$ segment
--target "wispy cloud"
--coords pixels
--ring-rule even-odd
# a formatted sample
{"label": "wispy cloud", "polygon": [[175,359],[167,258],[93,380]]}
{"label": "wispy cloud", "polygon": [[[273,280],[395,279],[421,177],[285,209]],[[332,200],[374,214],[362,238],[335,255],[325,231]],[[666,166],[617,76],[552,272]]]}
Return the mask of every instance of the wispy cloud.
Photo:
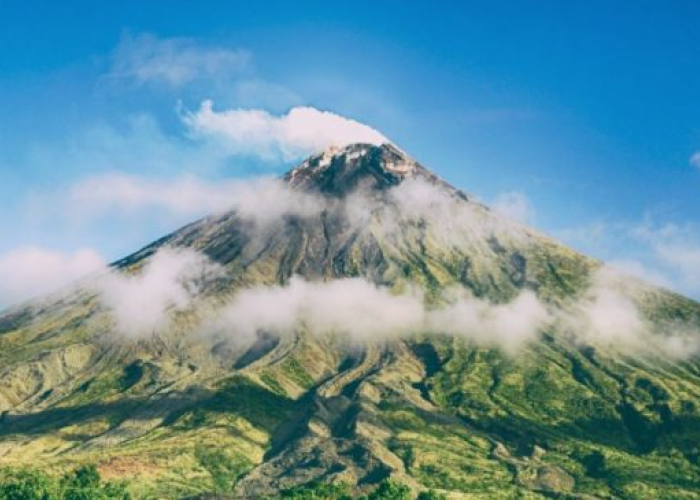
{"label": "wispy cloud", "polygon": [[442,306],[427,307],[421,294],[417,288],[398,294],[360,278],[348,278],[325,282],[310,282],[295,277],[287,286],[262,286],[240,291],[204,329],[226,336],[239,343],[249,343],[260,330],[284,336],[304,328],[316,335],[339,334],[354,342],[382,342],[419,333],[433,332],[463,337],[480,345],[500,348],[512,354],[527,342],[535,340],[544,324],[550,319],[549,313],[532,292],[524,292],[508,304],[494,304],[474,297],[465,289],[447,289]]}
{"label": "wispy cloud", "polygon": [[644,306],[643,291],[639,286],[611,267],[603,267],[593,276],[591,285],[584,295],[572,304],[571,309],[563,309],[559,314],[560,318],[574,334],[576,342],[620,349],[624,354],[646,356],[659,354],[679,359],[686,359],[700,354],[700,331],[695,327],[688,325],[653,323],[649,318],[648,303]]}
{"label": "wispy cloud", "polygon": [[447,188],[418,179],[409,179],[385,192],[382,196],[359,189],[340,200],[293,188],[279,177],[258,176],[246,179],[208,181],[193,175],[180,175],[172,177],[108,172],[87,177],[64,189],[53,192],[36,192],[25,206],[33,225],[40,227],[61,228],[65,231],[80,231],[86,227],[118,227],[127,232],[139,227],[155,225],[165,231],[207,215],[233,211],[253,222],[263,232],[271,225],[281,222],[285,216],[314,217],[329,209],[345,216],[350,228],[361,230],[374,217],[374,231],[382,231],[385,237],[394,239],[402,236],[396,232],[409,225],[427,223],[431,238],[449,247],[471,248],[481,244],[488,251],[488,239],[495,236],[504,243],[517,240],[522,246],[532,242],[532,232],[499,217],[479,204],[468,203]]}
{"label": "wispy cloud", "polygon": [[21,247],[0,256],[0,308],[15,304],[31,298],[52,292],[77,280],[82,277],[105,269],[105,262],[96,251],[88,249],[81,249],[74,252],[65,253],[37,247]]}
{"label": "wispy cloud", "polygon": [[155,210],[177,215],[194,217],[223,210],[234,205],[236,194],[240,194],[240,183],[235,181],[207,182],[199,178],[188,175],[175,178],[156,178],[113,172],[89,177],[81,180],[71,187],[64,199],[67,211],[73,218],[88,220],[108,216],[139,216],[144,212]]}
{"label": "wispy cloud", "polygon": [[[582,295],[554,309],[543,304],[533,291],[523,291],[507,303],[495,303],[473,296],[470,290],[457,286],[446,288],[437,301],[426,302],[422,289],[417,284],[405,283],[400,292],[360,278],[343,278],[330,281],[309,281],[295,276],[285,285],[260,285],[238,290],[228,301],[209,308],[199,324],[190,323],[186,332],[198,338],[226,339],[239,346],[250,345],[260,332],[283,337],[303,330],[319,336],[339,335],[351,343],[379,343],[426,333],[449,335],[462,338],[481,346],[496,348],[513,355],[526,345],[539,340],[541,331],[554,325],[562,325],[576,343],[621,350],[627,355],[643,357],[661,355],[684,359],[700,354],[700,336],[698,330],[687,325],[653,323],[642,306],[644,289],[611,268],[604,267],[592,277],[591,287]],[[194,250],[165,248],[156,253],[141,269],[130,274],[114,271],[104,275],[96,285],[103,303],[114,319],[116,339],[138,339],[167,333],[176,314],[191,308],[209,281],[226,278],[226,270]]]}
{"label": "wispy cloud", "polygon": [[156,253],[141,269],[133,274],[125,274],[116,270],[112,270],[95,284],[100,293],[103,303],[114,319],[116,331],[127,338],[136,339],[159,333],[169,325],[173,313],[187,309],[201,291],[201,285],[223,274],[223,270],[204,255],[189,249],[179,249],[165,248]]}
{"label": "wispy cloud", "polygon": [[222,170],[225,166],[223,158],[219,152],[200,143],[191,141],[177,131],[166,131],[155,116],[146,114],[127,115],[120,124],[100,122],[94,123],[89,127],[73,131],[65,140],[43,143],[33,148],[20,166],[52,174],[60,167],[62,175],[57,180],[72,181],[91,174],[117,171],[135,173],[141,175],[174,175],[183,173],[206,174]]}
{"label": "wispy cloud", "polygon": [[46,223],[59,220],[66,224],[79,227],[94,222],[112,221],[119,219],[132,223],[143,223],[144,219],[161,217],[166,220],[177,220],[189,222],[196,218],[231,210],[246,218],[265,224],[280,220],[285,215],[293,214],[307,216],[319,213],[325,208],[325,201],[312,194],[293,189],[278,177],[260,176],[248,179],[233,179],[217,181],[208,181],[192,175],[181,175],[173,178],[145,176],[115,172],[89,176],[79,181],[58,195],[47,193],[37,194],[32,198],[30,207],[35,219],[41,219]]}
{"label": "wispy cloud", "polygon": [[700,152],[696,152],[690,157],[689,161],[690,165],[696,168],[700,169]]}
{"label": "wispy cloud", "polygon": [[[47,236],[58,235],[63,240],[81,240],[83,245],[93,247],[102,245],[100,239],[109,239],[109,234],[120,233],[123,239],[135,245],[150,232],[151,237],[223,207],[229,182],[215,182],[228,165],[220,153],[203,145],[164,131],[155,119],[149,116],[135,116],[119,127],[100,124],[76,134],[70,141],[43,145],[26,160],[35,169],[46,173],[45,177],[58,179],[49,187],[36,187],[17,200],[14,208],[18,241],[50,241]],[[62,177],[56,178],[54,172],[60,168]],[[100,225],[86,225],[99,220]],[[110,249],[103,246],[102,251],[109,253]]]}
{"label": "wispy cloud", "polygon": [[664,287],[669,289],[673,289],[673,283],[670,277],[664,272],[654,268],[642,262],[631,259],[611,259],[605,263],[612,268],[616,269],[623,273],[639,278],[653,284]]}
{"label": "wispy cloud", "polygon": [[658,222],[650,213],[640,220],[632,221],[601,221],[578,227],[554,232],[564,241],[596,257],[603,259],[614,268],[652,283],[695,297],[700,293],[700,235],[700,226],[692,222],[679,223],[671,222]]}
{"label": "wispy cloud", "polygon": [[232,155],[256,156],[271,160],[278,159],[289,161],[323,150],[331,146],[343,146],[353,143],[363,143],[378,144],[389,142],[387,138],[376,130],[355,120],[327,111],[322,111],[312,107],[296,107],[282,115],[274,115],[262,109],[235,109],[220,111],[214,110],[212,101],[204,101],[197,111],[187,113],[182,117],[193,135],[200,138],[217,140]]}
{"label": "wispy cloud", "polygon": [[206,44],[192,38],[160,38],[146,33],[134,35],[126,32],[111,57],[111,68],[108,75],[113,78],[121,78],[128,79],[138,84],[164,84],[174,87],[180,87],[197,80],[218,79],[240,75],[250,69],[251,55],[245,50]]}
{"label": "wispy cloud", "polygon": [[[472,248],[481,244],[485,245],[490,238],[495,237],[504,242],[518,241],[522,246],[531,243],[533,232],[508,220],[498,216],[479,203],[464,203],[463,199],[445,187],[416,178],[406,180],[388,191],[389,206],[373,207],[382,213],[382,225],[387,234],[395,236],[407,222],[412,223],[428,221],[432,237],[448,247]],[[356,201],[359,213],[368,213],[372,204],[363,200],[361,196]],[[348,203],[352,202],[354,198],[349,198]]]}
{"label": "wispy cloud", "polygon": [[496,212],[507,217],[522,223],[532,223],[535,218],[535,210],[529,199],[524,193],[516,191],[512,191],[499,194],[491,205]]}
{"label": "wispy cloud", "polygon": [[[246,110],[218,112],[204,105],[196,112],[170,116],[178,120],[168,127],[154,114],[131,115],[118,122],[100,122],[74,131],[64,139],[38,144],[12,168],[42,173],[38,178],[59,180],[47,188],[35,187],[14,201],[11,208],[23,222],[16,234],[16,245],[57,241],[79,241],[79,245],[100,248],[103,253],[114,255],[114,234],[120,234],[121,251],[152,237],[204,215],[228,208],[229,197],[244,196],[241,184],[221,180],[224,174],[270,173],[284,168],[284,164],[265,161],[270,159],[293,160],[330,144],[358,140],[369,142],[384,141],[383,136],[369,127],[332,113],[299,106],[280,116],[248,107],[287,109],[299,100],[284,87],[265,81],[256,74],[248,54],[241,50],[196,39],[162,38],[147,34],[125,34],[113,54],[109,76],[115,80],[158,85],[158,92],[164,92],[166,86],[191,98],[194,84],[198,91],[222,87],[234,93],[214,92],[228,103],[242,103]],[[251,127],[248,118],[262,116],[262,125]],[[97,221],[101,224],[85,225]]]}
{"label": "wispy cloud", "polygon": [[634,227],[631,232],[638,241],[647,244],[663,270],[672,276],[672,281],[693,293],[700,293],[700,235],[700,227],[695,223],[677,224],[672,223],[656,224],[648,218],[644,222]]}

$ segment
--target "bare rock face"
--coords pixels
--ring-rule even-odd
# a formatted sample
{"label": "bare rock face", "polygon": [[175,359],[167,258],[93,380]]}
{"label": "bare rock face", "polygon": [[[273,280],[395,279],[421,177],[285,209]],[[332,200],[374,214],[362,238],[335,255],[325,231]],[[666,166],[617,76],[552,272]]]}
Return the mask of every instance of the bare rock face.
{"label": "bare rock face", "polygon": [[435,176],[397,148],[389,144],[379,147],[366,144],[355,144],[342,149],[332,148],[320,154],[311,157],[285,175],[284,179],[293,187],[306,190],[311,190],[334,196],[345,196],[359,189],[384,190],[397,185],[406,178],[416,177],[437,180]]}
{"label": "bare rock face", "polygon": [[[471,337],[432,331],[397,332],[388,338],[347,339],[333,331],[318,332],[303,324],[288,335],[262,329],[243,342],[220,330],[202,333],[224,306],[250,287],[284,287],[297,278],[313,284],[356,277],[396,293],[419,288],[430,306],[439,306],[446,290],[460,289],[489,304],[507,304],[526,290],[555,314],[584,297],[601,264],[513,221],[503,219],[458,189],[452,187],[392,145],[357,144],[316,154],[281,178],[285,191],[305,196],[304,210],[290,211],[264,223],[254,214],[232,211],[198,220],[114,264],[115,273],[139,274],[162,248],[197,250],[224,270],[219,277],[202,280],[191,305],[175,313],[167,328],[139,338],[118,337],[112,317],[92,288],[82,285],[0,315],[0,466],[38,465],[59,468],[96,460],[105,474],[133,482],[140,490],[164,497],[195,495],[227,485],[221,497],[252,498],[313,481],[350,483],[360,492],[388,477],[399,479],[416,490],[431,488],[453,493],[454,498],[699,498],[700,480],[696,447],[700,434],[700,367],[694,358],[680,362],[659,352],[639,358],[622,348],[605,348],[572,335],[575,325],[561,321],[548,324],[534,341],[509,351],[499,343],[477,342],[479,326]],[[638,282],[631,297],[653,330],[668,335],[671,324],[692,330],[700,323],[700,306],[692,301]],[[271,303],[268,314],[273,317],[283,305]],[[507,326],[515,330],[522,318],[515,317]]]}
{"label": "bare rock face", "polygon": [[549,492],[560,492],[567,493],[572,491],[575,486],[575,482],[573,478],[560,467],[548,465],[546,466],[524,467],[518,471],[517,482],[528,489]]}

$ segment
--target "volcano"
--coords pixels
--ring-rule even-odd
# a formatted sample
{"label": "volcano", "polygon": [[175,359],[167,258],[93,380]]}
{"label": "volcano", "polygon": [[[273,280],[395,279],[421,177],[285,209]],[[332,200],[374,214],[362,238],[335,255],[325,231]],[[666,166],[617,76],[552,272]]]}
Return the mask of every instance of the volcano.
{"label": "volcano", "polygon": [[[0,318],[0,465],[58,470],[95,462],[104,477],[126,480],[137,497],[183,498],[214,491],[236,498],[274,497],[282,490],[315,482],[348,484],[357,495],[390,477],[417,492],[430,488],[464,499],[523,498],[601,499],[700,498],[700,371],[695,348],[700,327],[700,305],[690,299],[617,273],[533,229],[498,215],[466,192],[456,189],[393,145],[355,144],[318,153],[264,188],[250,188],[255,201],[197,221],[114,263],[106,273],[87,278],[60,292],[7,310]],[[133,289],[166,256],[181,263],[172,282],[186,293],[165,298],[154,322],[148,305],[155,291],[114,299],[114,288],[102,283],[121,279]],[[137,301],[128,316],[121,305]]]}

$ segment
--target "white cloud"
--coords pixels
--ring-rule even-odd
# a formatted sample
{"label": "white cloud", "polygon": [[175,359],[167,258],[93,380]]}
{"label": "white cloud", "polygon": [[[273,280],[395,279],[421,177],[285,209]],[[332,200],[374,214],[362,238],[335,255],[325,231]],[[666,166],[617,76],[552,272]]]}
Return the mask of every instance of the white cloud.
{"label": "white cloud", "polygon": [[239,343],[249,343],[259,331],[284,335],[304,327],[316,335],[334,333],[356,342],[380,342],[417,333],[433,332],[460,336],[482,345],[501,348],[511,353],[525,343],[536,339],[540,330],[549,319],[546,309],[531,292],[525,292],[509,303],[498,305],[474,298],[464,289],[449,290],[445,305],[435,308],[427,308],[421,294],[415,289],[402,294],[394,294],[389,289],[378,286],[360,278],[351,278],[314,283],[295,278],[286,286],[262,286],[240,291],[205,330],[227,336]]}
{"label": "white cloud", "polygon": [[249,68],[251,57],[249,53],[243,50],[207,45],[190,38],[172,38],[162,39],[150,34],[131,35],[127,33],[123,35],[119,44],[112,54],[112,65],[109,76],[130,79],[138,83],[163,83],[173,87],[179,87],[197,80],[239,75]]}
{"label": "white cloud", "polygon": [[500,347],[506,351],[512,353],[527,342],[536,340],[541,328],[549,321],[550,316],[547,310],[532,291],[524,291],[508,304],[492,304],[475,298],[463,288],[452,292],[453,296],[449,306],[428,313],[428,326],[431,331],[469,338],[481,345]]}
{"label": "white cloud", "polygon": [[612,344],[633,345],[637,343],[640,337],[646,334],[646,325],[633,301],[620,288],[618,275],[614,271],[603,267],[596,275],[585,299],[580,303],[582,324],[578,326],[583,337],[589,340],[601,340]]}
{"label": "white cloud", "polygon": [[37,247],[22,247],[0,256],[0,306],[9,306],[40,295],[52,292],[82,277],[105,269],[105,263],[98,253],[89,249],[83,249],[70,253],[64,253]]}
{"label": "white cloud", "polygon": [[423,323],[422,302],[418,296],[395,296],[388,291],[359,278],[337,280],[329,282],[313,283],[294,277],[287,286],[261,286],[241,291],[223,311],[213,326],[240,341],[250,340],[260,330],[281,335],[290,333],[303,326],[317,334],[340,333],[359,341],[383,340],[390,336],[409,333]]}
{"label": "white cloud", "polygon": [[278,116],[259,109],[234,109],[218,112],[214,110],[212,101],[204,101],[196,112],[187,113],[183,117],[184,122],[188,125],[193,135],[204,138],[215,138],[225,147],[230,154],[256,156],[271,160],[281,158],[287,162],[333,146],[341,147],[356,142],[378,144],[389,142],[387,138],[374,129],[359,122],[328,111],[323,111],[310,107],[294,107],[287,114]]}
{"label": "white cloud", "polygon": [[173,312],[186,310],[200,292],[202,284],[221,275],[223,270],[203,255],[192,250],[164,248],[159,251],[145,263],[144,268],[132,275],[113,270],[95,284],[101,295],[102,303],[112,314],[117,332],[128,338],[139,339],[160,332],[169,325]]}
{"label": "white cloud", "polygon": [[499,194],[492,204],[492,208],[498,213],[502,215],[522,223],[532,223],[535,217],[535,211],[530,201],[524,193],[514,191]]}
{"label": "white cloud", "polygon": [[591,285],[584,296],[574,303],[571,310],[562,310],[558,315],[574,334],[577,341],[607,348],[613,347],[628,355],[665,355],[680,359],[686,359],[700,354],[700,331],[696,328],[672,324],[662,325],[651,323],[643,311],[643,291],[637,284],[627,279],[615,269],[603,266],[593,277]]}
{"label": "white cloud", "polygon": [[[324,282],[310,282],[294,276],[288,285],[262,285],[239,290],[229,302],[208,313],[199,328],[190,332],[228,339],[238,345],[249,345],[259,332],[282,336],[304,329],[315,335],[337,334],[353,343],[382,342],[421,333],[445,334],[463,338],[481,346],[498,348],[512,355],[526,344],[538,340],[540,331],[557,321],[571,332],[575,341],[607,348],[612,347],[630,355],[664,355],[682,359],[700,354],[700,332],[693,328],[674,324],[663,326],[651,323],[640,308],[642,289],[613,269],[605,267],[595,274],[589,291],[563,309],[549,310],[532,291],[523,291],[509,303],[496,304],[474,297],[468,289],[456,287],[445,290],[436,305],[428,306],[420,289],[410,285],[401,294],[360,278],[347,278]],[[113,270],[97,283],[103,303],[115,318],[115,331],[123,338],[137,339],[168,330],[175,312],[187,310],[202,291],[202,284],[225,276],[225,270],[193,250],[167,248],[158,252],[142,269],[129,276]]]}

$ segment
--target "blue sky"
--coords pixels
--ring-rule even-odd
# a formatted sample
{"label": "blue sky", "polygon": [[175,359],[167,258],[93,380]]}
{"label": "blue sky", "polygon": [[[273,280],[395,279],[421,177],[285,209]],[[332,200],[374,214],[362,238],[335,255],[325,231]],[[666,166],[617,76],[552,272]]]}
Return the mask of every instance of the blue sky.
{"label": "blue sky", "polygon": [[[268,117],[283,116],[296,106],[309,106],[357,120],[379,131],[451,183],[591,255],[695,297],[700,297],[700,174],[700,132],[700,3],[689,1],[556,2],[552,1],[380,2],[216,2],[55,2],[7,1],[0,8],[0,218],[0,303],[8,303],[104,261],[114,260],[207,211],[201,192],[234,177],[280,173],[297,161],[294,155],[244,150],[203,137],[187,120],[199,114],[203,100],[212,100],[215,117],[235,109],[267,111]],[[184,207],[173,204],[171,193],[194,187],[201,196]],[[132,187],[137,183],[161,194],[158,200],[145,200]]]}

